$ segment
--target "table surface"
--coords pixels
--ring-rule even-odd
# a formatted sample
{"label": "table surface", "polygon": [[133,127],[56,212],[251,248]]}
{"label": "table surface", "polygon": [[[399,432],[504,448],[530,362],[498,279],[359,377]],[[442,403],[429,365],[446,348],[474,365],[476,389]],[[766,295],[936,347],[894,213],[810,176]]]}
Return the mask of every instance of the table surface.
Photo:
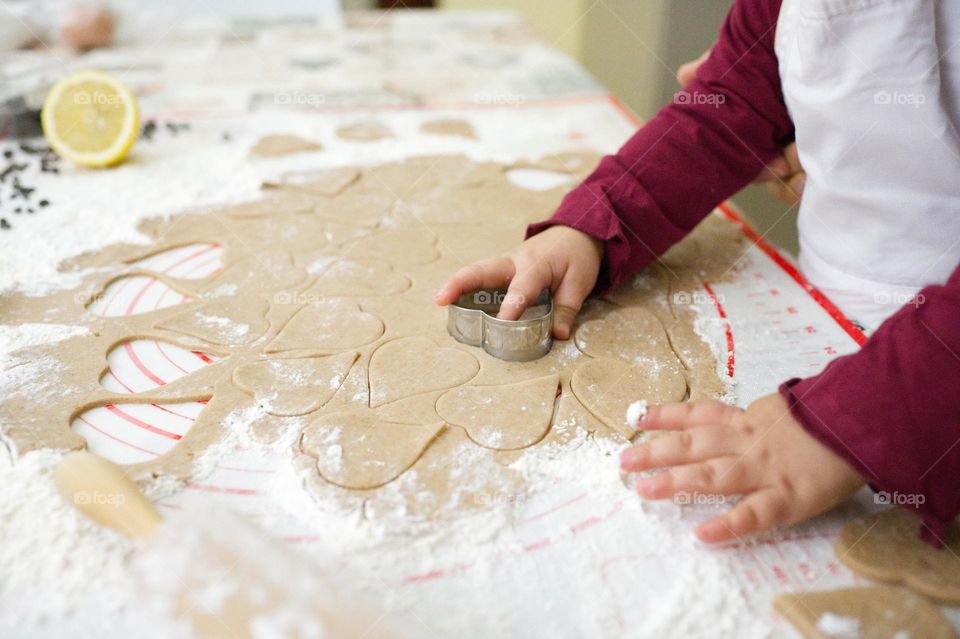
{"label": "table surface", "polygon": [[[10,212],[5,183],[0,183],[0,216],[9,217],[13,228],[0,232],[0,290],[14,283],[35,288],[57,277],[52,265],[61,257],[131,238],[138,219],[190,207],[253,198],[261,181],[293,166],[301,170],[348,164],[370,164],[424,154],[463,153],[475,159],[509,162],[569,150],[614,151],[640,123],[567,57],[541,43],[525,24],[508,13],[397,12],[354,16],[347,30],[323,33],[306,25],[267,26],[175,28],[140,46],[93,52],[79,59],[57,60],[54,51],[12,55],[2,65],[8,76],[29,77],[70,67],[97,67],[120,75],[138,92],[144,120],[158,123],[149,140],[140,140],[129,163],[112,172],[86,172],[61,166],[59,173],[45,172],[34,162],[20,174],[49,204],[29,216]],[[833,514],[753,543],[710,549],[695,544],[685,529],[718,509],[716,505],[641,504],[622,483],[605,450],[597,448],[591,461],[612,466],[597,485],[583,482],[572,469],[559,470],[555,488],[520,505],[509,529],[476,543],[440,534],[423,543],[378,544],[335,560],[355,573],[377,569],[377,580],[358,578],[359,589],[406,621],[415,636],[530,636],[578,637],[616,634],[657,637],[684,628],[687,636],[737,629],[740,636],[783,636],[792,633],[769,607],[777,592],[841,587],[861,583],[835,557],[831,546],[842,523],[873,508],[866,492]],[[857,349],[863,334],[805,282],[790,261],[744,224],[750,244],[733,282],[707,283],[697,304],[734,399],[740,406],[774,389],[778,380],[819,371],[831,358]],[[161,508],[178,509],[196,493],[250,516],[298,552],[329,559],[344,547],[322,516],[290,507],[289,484],[277,481],[290,460],[278,451],[246,449],[225,452],[210,474],[157,501]],[[263,133],[293,133],[323,142],[325,152],[263,165],[251,164],[246,151]],[[371,117],[388,123],[397,136],[370,146],[336,140],[336,126]],[[467,119],[477,131],[477,140],[423,135],[418,124],[440,116]],[[211,253],[195,256],[170,255],[168,266],[210,268]],[[161,303],[136,289],[125,293],[142,304]],[[135,364],[121,357],[110,364],[121,374]],[[44,255],[43,264],[23,269],[30,255]],[[740,224],[738,212],[725,205],[720,213]],[[145,357],[147,369],[163,364]]]}

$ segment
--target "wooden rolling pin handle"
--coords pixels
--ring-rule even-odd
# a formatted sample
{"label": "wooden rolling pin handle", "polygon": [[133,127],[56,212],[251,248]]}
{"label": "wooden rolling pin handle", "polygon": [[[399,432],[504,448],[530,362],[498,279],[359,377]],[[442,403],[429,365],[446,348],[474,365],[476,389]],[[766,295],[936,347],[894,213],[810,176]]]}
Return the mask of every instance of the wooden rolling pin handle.
{"label": "wooden rolling pin handle", "polygon": [[95,522],[109,527],[133,539],[149,539],[162,517],[151,503],[117,465],[86,451],[74,451],[65,456],[55,471],[55,480],[58,490],[69,503]]}

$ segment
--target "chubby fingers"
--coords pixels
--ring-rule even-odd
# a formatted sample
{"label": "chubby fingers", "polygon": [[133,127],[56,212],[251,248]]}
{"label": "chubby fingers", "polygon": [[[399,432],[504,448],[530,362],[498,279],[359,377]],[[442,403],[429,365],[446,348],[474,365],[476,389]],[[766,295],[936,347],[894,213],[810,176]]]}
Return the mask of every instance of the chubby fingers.
{"label": "chubby fingers", "polygon": [[457,300],[462,294],[479,289],[492,289],[499,288],[509,283],[516,273],[516,268],[512,259],[508,257],[499,257],[481,261],[460,269],[447,279],[435,295],[435,302],[439,305],[448,305]]}
{"label": "chubby fingers", "polygon": [[650,407],[642,423],[643,429],[656,430],[681,430],[697,426],[712,425],[727,425],[744,410],[715,400],[698,400],[700,401],[671,403]]}
{"label": "chubby fingers", "polygon": [[676,466],[667,471],[644,477],[637,480],[636,488],[641,497],[648,499],[665,499],[673,497],[680,493],[697,493],[715,495],[729,495],[746,493],[756,488],[758,479],[748,466],[738,462],[738,457],[726,456],[711,459],[701,462]]}
{"label": "chubby fingers", "polygon": [[767,186],[769,194],[776,199],[791,206],[798,204],[801,200],[805,185],[806,179],[806,174],[802,171],[792,175],[785,180],[776,180],[768,182]]}
{"label": "chubby fingers", "polygon": [[497,317],[506,320],[517,320],[523,312],[539,295],[542,290],[550,286],[552,282],[552,275],[549,267],[544,262],[533,265],[519,265],[502,302]]}
{"label": "chubby fingers", "polygon": [[630,472],[637,472],[669,466],[692,463],[726,455],[731,455],[737,452],[737,435],[733,430],[719,426],[703,426],[679,432],[664,434],[641,444],[625,449],[621,454],[621,469]]}
{"label": "chubby fingers", "polygon": [[561,340],[570,338],[572,325],[584,302],[594,286],[596,278],[588,273],[583,273],[570,266],[553,294],[554,308],[554,322],[553,329],[554,337]]}
{"label": "chubby fingers", "polygon": [[697,526],[694,531],[698,538],[705,543],[716,543],[738,538],[780,525],[794,523],[788,503],[783,494],[771,487],[750,494],[728,511]]}

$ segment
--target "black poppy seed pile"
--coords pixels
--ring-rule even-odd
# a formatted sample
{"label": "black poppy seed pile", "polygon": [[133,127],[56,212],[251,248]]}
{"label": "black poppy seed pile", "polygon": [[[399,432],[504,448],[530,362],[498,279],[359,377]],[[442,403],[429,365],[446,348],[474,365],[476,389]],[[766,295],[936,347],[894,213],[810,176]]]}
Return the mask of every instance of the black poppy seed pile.
{"label": "black poppy seed pile", "polygon": [[25,214],[33,214],[39,209],[49,206],[50,201],[37,192],[37,188],[27,181],[33,167],[44,173],[59,173],[59,157],[47,145],[40,142],[21,142],[5,147],[2,154],[3,159],[0,165],[0,230],[9,230],[13,228],[12,218]]}
{"label": "black poppy seed pile", "polygon": [[[48,145],[38,140],[0,143],[3,150],[0,165],[0,231],[12,230],[16,216],[33,214],[37,211],[50,205],[50,201],[39,193],[37,187],[27,181],[33,167],[42,173],[56,174],[60,172],[60,158]],[[190,124],[185,122],[158,122],[154,120],[148,120],[141,127],[140,140],[151,142],[160,131],[173,136],[190,129]]]}
{"label": "black poppy seed pile", "polygon": [[155,120],[147,120],[142,125],[139,139],[148,142],[152,141],[158,132],[163,131],[168,132],[171,136],[175,136],[182,131],[186,131],[190,129],[190,124],[185,122],[180,123],[171,121],[165,122],[158,122]]}

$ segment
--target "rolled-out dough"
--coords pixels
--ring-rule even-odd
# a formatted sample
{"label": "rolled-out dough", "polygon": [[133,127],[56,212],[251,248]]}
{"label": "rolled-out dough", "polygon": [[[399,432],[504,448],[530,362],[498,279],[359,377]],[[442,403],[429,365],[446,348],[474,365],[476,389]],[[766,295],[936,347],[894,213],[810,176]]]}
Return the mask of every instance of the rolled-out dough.
{"label": "rolled-out dough", "polygon": [[359,305],[352,301],[344,299],[333,298],[325,300],[312,301],[299,308],[292,317],[264,349],[265,354],[291,353],[302,354],[327,354],[346,349],[352,349],[374,342],[384,333],[384,325],[377,316],[362,311]]}
{"label": "rolled-out dough", "polygon": [[311,171],[302,171],[285,173],[278,181],[265,181],[263,185],[264,189],[277,189],[300,193],[327,198],[335,197],[344,191],[360,177],[359,170],[345,167]]}
{"label": "rolled-out dough", "polygon": [[636,435],[636,428],[626,423],[625,416],[629,406],[637,400],[644,400],[651,405],[684,400],[687,387],[676,361],[667,361],[652,368],[628,363],[621,359],[601,358],[586,361],[575,370],[571,379],[571,389],[578,399],[599,419],[609,427],[629,439]]}
{"label": "rolled-out dough", "polygon": [[[887,587],[857,587],[830,591],[781,594],[772,602],[775,609],[807,639],[846,639],[851,636],[860,639],[953,639],[955,635],[949,622],[937,607],[921,597],[905,590]],[[849,628],[854,634],[846,633]]]}
{"label": "rolled-out dough", "polygon": [[390,422],[379,418],[371,412],[349,411],[321,416],[310,424],[303,434],[301,445],[303,451],[315,458],[319,473],[328,481],[345,488],[364,489],[376,488],[390,482],[414,464],[445,427],[442,423],[415,425]]}
{"label": "rolled-out dough", "polygon": [[234,384],[252,394],[256,402],[267,412],[276,416],[296,416],[314,412],[328,402],[340,388],[350,369],[359,357],[359,353],[348,352],[326,357],[313,357],[261,360],[242,365],[234,370]]}
{"label": "rolled-out dough", "polygon": [[406,337],[387,342],[378,348],[372,355],[369,368],[370,406],[375,407],[406,397],[436,390],[452,388],[465,383],[477,375],[480,365],[473,355],[455,348],[437,346],[432,340],[422,337]]}
{"label": "rolled-out dough", "polygon": [[533,445],[545,436],[553,420],[554,410],[560,383],[558,374],[511,384],[487,386],[461,386],[443,394],[436,403],[436,411],[447,423],[464,428],[471,439],[483,447],[499,450],[517,450]]}
{"label": "rolled-out dough", "polygon": [[914,514],[902,508],[893,508],[845,525],[836,541],[836,553],[839,559],[856,573],[868,578],[902,585],[936,601],[955,605],[960,604],[960,525],[955,521],[943,542],[944,548],[935,548],[920,537],[920,521]]}
{"label": "rolled-out dough", "polygon": [[[630,437],[622,422],[626,403],[642,398],[652,403],[682,398],[685,389],[710,396],[723,389],[710,348],[693,333],[693,318],[669,301],[675,293],[697,291],[703,279],[718,280],[736,261],[743,244],[725,234],[732,225],[714,215],[695,231],[696,251],[678,250],[667,269],[655,266],[604,300],[589,300],[580,318],[587,344],[557,342],[549,355],[530,363],[503,362],[446,335],[446,310],[433,304],[434,291],[451,272],[474,260],[508,250],[520,240],[525,225],[547,215],[561,199],[564,190],[529,191],[510,184],[502,165],[434,155],[381,165],[285,179],[262,200],[143,221],[139,228],[152,245],[119,244],[70,260],[65,267],[84,272],[77,287],[34,296],[8,292],[0,296],[0,318],[5,323],[42,322],[77,325],[89,330],[61,342],[39,345],[14,354],[11,371],[19,382],[0,398],[0,425],[17,450],[82,447],[84,441],[70,427],[72,417],[98,405],[129,402],[170,404],[208,400],[193,425],[167,452],[126,469],[134,479],[167,474],[185,479],[194,471],[195,460],[225,436],[224,422],[251,414],[251,435],[273,441],[311,423],[294,463],[313,469],[312,491],[374,513],[379,499],[402,499],[411,516],[448,516],[460,508],[488,507],[504,493],[522,494],[524,477],[510,465],[530,446],[564,444],[586,432],[598,437]],[[157,340],[216,355],[217,362],[142,393],[117,394],[99,385],[110,349],[132,339]],[[110,282],[130,274],[155,279],[185,296],[184,302],[132,316],[101,317],[75,300],[96,298]],[[219,244],[223,269],[195,279],[172,278],[147,258],[175,246]],[[563,154],[552,168],[583,178],[599,160],[595,155]],[[320,433],[328,434],[343,425],[340,458],[315,442]],[[601,347],[612,326],[624,330],[621,352]],[[682,349],[666,340],[648,315],[653,314],[671,336],[685,334],[690,340]],[[684,261],[700,259],[698,251],[708,251],[709,273]],[[373,489],[403,475],[397,489]],[[314,190],[286,188],[302,181]],[[606,385],[622,395],[606,396]]]}

